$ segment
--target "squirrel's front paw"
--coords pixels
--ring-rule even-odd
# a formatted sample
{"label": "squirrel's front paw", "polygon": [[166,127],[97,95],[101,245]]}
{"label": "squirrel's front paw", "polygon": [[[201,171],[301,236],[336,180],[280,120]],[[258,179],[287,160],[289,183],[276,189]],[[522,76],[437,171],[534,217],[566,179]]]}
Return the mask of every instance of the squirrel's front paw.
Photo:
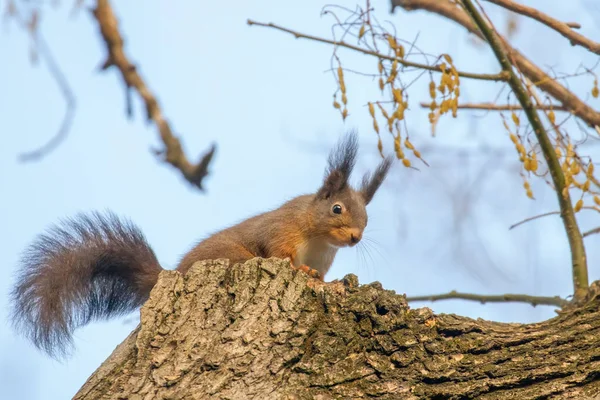
{"label": "squirrel's front paw", "polygon": [[318,271],[309,267],[309,266],[302,264],[304,265],[296,266],[292,265],[292,268],[302,271],[306,273],[310,276],[318,279],[323,280],[323,279]]}

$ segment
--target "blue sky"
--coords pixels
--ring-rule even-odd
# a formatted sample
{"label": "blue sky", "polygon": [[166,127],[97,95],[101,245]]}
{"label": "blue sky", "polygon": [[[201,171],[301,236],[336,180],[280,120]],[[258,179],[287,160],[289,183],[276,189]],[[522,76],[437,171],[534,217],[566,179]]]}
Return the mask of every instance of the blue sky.
{"label": "blue sky", "polygon": [[[137,313],[109,322],[94,323],[75,332],[76,352],[62,364],[47,357],[7,327],[8,294],[20,252],[51,223],[81,211],[110,209],[133,220],[142,228],[164,267],[171,269],[194,242],[215,231],[318,187],[329,149],[346,129],[358,128],[362,148],[355,178],[377,163],[376,140],[365,103],[377,94],[376,83],[357,75],[347,75],[350,115],[345,124],[331,105],[335,84],[329,71],[332,48],[267,29],[247,26],[246,18],[275,23],[328,38],[332,19],[319,17],[322,1],[286,2],[259,0],[252,2],[146,2],[144,8],[121,2],[116,9],[126,41],[126,50],[157,97],[190,156],[203,153],[214,140],[219,146],[203,195],[187,185],[171,167],[158,163],[149,150],[160,145],[153,127],[145,123],[136,97],[134,120],[126,120],[123,88],[115,70],[100,74],[95,70],[105,56],[95,23],[85,11],[69,19],[70,3],[44,13],[41,29],[77,97],[77,110],[67,141],[39,162],[20,164],[16,156],[45,142],[55,133],[64,112],[64,103],[44,64],[30,66],[28,36],[13,23],[4,22],[0,40],[0,118],[4,132],[0,155],[0,247],[3,257],[0,280],[0,377],[4,398],[35,399],[68,399],[136,325]],[[426,79],[412,86],[408,119],[409,134],[431,166],[415,171],[397,165],[370,207],[367,234],[377,245],[368,254],[354,249],[340,251],[327,280],[355,272],[362,283],[379,280],[385,288],[413,295],[459,290],[480,293],[519,293],[568,296],[571,292],[568,247],[559,218],[549,217],[509,232],[508,225],[532,215],[557,209],[554,194],[541,182],[535,183],[536,202],[528,200],[522,191],[514,151],[497,115],[462,113],[457,119],[445,118],[439,124],[437,137],[432,140],[425,112],[417,108],[418,101],[427,101]],[[380,19],[394,22],[401,37],[411,40],[418,36],[418,45],[429,53],[450,52],[460,70],[496,73],[498,65],[488,52],[470,44],[466,34],[454,25],[423,13],[389,13],[387,0],[372,1]],[[581,63],[591,67],[596,59],[575,48],[546,28],[524,21],[514,43],[542,65],[572,72]],[[434,310],[501,321],[533,322],[554,316],[551,308],[520,305],[484,305],[454,301],[426,304]],[[600,38],[600,10],[584,2],[532,2],[564,20],[581,22],[583,35]],[[461,96],[467,101],[492,101],[500,85],[465,81]],[[347,51],[339,52],[348,68],[370,72],[377,66],[374,59]],[[587,239],[591,280],[598,276],[598,236]],[[573,90],[589,93],[592,79],[585,77],[570,83]],[[598,217],[589,213],[580,215],[582,226],[592,228]],[[487,5],[500,27],[507,16]],[[338,2],[354,9],[355,1]]]}

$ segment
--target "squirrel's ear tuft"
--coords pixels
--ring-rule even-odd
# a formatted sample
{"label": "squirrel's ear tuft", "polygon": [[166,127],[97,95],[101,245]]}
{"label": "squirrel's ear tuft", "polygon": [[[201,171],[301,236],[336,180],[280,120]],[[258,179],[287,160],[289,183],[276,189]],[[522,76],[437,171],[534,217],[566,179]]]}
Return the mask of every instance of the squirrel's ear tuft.
{"label": "squirrel's ear tuft", "polygon": [[352,131],[344,137],[332,151],[329,156],[328,163],[328,167],[326,171],[323,184],[317,193],[317,197],[322,198],[328,198],[332,195],[342,190],[347,187],[348,181],[355,164],[358,147],[358,143],[356,131]]}
{"label": "squirrel's ear tuft", "polygon": [[393,160],[389,155],[381,162],[373,174],[365,174],[362,183],[360,192],[363,197],[365,204],[369,204],[376,192],[383,182],[391,166]]}

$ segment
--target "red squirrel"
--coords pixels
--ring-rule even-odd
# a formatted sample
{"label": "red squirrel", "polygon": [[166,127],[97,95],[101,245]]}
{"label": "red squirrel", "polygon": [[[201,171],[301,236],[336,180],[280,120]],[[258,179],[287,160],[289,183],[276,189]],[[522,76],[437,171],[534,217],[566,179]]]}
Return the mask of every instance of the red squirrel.
{"label": "red squirrel", "polygon": [[[26,250],[22,257],[15,287],[12,292],[13,324],[31,340],[35,346],[54,357],[64,355],[72,343],[72,331],[92,320],[105,319],[132,311],[145,302],[163,269],[141,231],[128,220],[120,219],[114,214],[93,212],[65,220],[37,238]],[[223,258],[229,259],[232,264],[244,262],[255,257],[290,259],[293,268],[302,270],[317,278],[324,279],[338,250],[343,247],[354,246],[360,241],[367,222],[366,206],[372,199],[390,169],[392,158],[385,158],[373,173],[365,175],[358,191],[351,187],[348,181],[354,166],[358,147],[356,134],[353,132],[345,136],[329,156],[327,169],[321,187],[313,194],[301,195],[286,202],[277,209],[260,214],[216,233],[201,241],[182,258],[176,269],[184,275],[196,261]]]}

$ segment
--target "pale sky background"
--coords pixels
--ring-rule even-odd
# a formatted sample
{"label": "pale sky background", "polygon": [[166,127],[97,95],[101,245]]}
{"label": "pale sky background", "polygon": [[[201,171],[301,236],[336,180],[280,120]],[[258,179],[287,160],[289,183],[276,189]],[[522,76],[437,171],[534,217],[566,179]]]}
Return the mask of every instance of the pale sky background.
{"label": "pale sky background", "polygon": [[[246,18],[279,24],[308,33],[330,37],[331,18],[319,17],[323,1],[289,2],[258,0],[251,2],[144,2],[144,8],[124,1],[115,6],[126,41],[126,52],[137,65],[192,158],[204,152],[214,140],[219,146],[205,195],[189,187],[172,168],[156,161],[149,148],[159,145],[155,128],[146,124],[136,96],[134,120],[126,120],[123,88],[115,70],[101,75],[95,69],[106,57],[93,19],[85,12],[69,19],[70,1],[46,11],[40,29],[72,86],[78,104],[68,140],[38,163],[17,163],[17,155],[41,145],[55,133],[64,112],[64,102],[44,64],[30,66],[28,35],[12,22],[2,22],[0,41],[0,117],[3,134],[0,155],[0,248],[3,259],[0,277],[0,384],[3,399],[69,399],[135,326],[138,313],[112,321],[95,323],[76,331],[74,356],[61,363],[49,358],[8,327],[8,297],[20,252],[51,223],[81,211],[110,209],[135,221],[143,229],[164,267],[173,268],[181,256],[198,239],[259,212],[273,208],[292,197],[318,189],[329,149],[346,129],[358,128],[362,145],[355,180],[377,163],[376,140],[365,104],[377,96],[376,82],[361,76],[347,74],[350,116],[345,123],[331,106],[335,83],[329,70],[332,48],[271,30],[246,25]],[[548,217],[509,232],[508,226],[524,218],[556,209],[555,195],[539,182],[534,185],[536,202],[526,199],[516,167],[516,155],[497,114],[461,113],[457,119],[443,118],[432,140],[425,111],[419,110],[418,101],[428,101],[426,78],[410,88],[411,111],[407,114],[409,132],[431,167],[416,163],[420,171],[405,169],[399,163],[368,209],[370,217],[366,235],[377,243],[369,255],[354,248],[339,252],[327,281],[355,272],[362,283],[380,281],[385,288],[412,295],[446,292],[453,289],[478,293],[519,293],[568,296],[572,292],[567,242],[558,217]],[[380,20],[394,22],[400,37],[411,41],[418,35],[417,45],[431,55],[449,51],[460,70],[494,73],[500,69],[488,51],[473,46],[462,29],[435,16],[422,13],[389,12],[388,0],[371,1]],[[591,68],[598,59],[568,44],[566,40],[546,28],[523,19],[513,43],[542,65],[573,73],[581,63]],[[500,321],[533,322],[554,316],[553,308],[503,304],[481,305],[457,300],[430,304],[416,302],[413,307],[430,306],[433,310]],[[582,34],[600,40],[600,7],[592,2],[527,1],[564,20],[582,23]],[[501,85],[464,81],[460,101],[493,101]],[[370,73],[377,66],[374,59],[347,51],[339,51],[346,68]],[[597,280],[600,236],[587,238],[590,279]],[[593,79],[587,75],[571,82],[571,88],[588,99]],[[588,212],[579,215],[583,228],[597,227],[598,216]],[[501,29],[507,15],[485,3]],[[356,2],[344,0],[338,3],[354,9]],[[592,140],[589,153],[598,153]],[[590,100],[597,110],[600,101]],[[384,136],[388,152],[391,142]]]}

